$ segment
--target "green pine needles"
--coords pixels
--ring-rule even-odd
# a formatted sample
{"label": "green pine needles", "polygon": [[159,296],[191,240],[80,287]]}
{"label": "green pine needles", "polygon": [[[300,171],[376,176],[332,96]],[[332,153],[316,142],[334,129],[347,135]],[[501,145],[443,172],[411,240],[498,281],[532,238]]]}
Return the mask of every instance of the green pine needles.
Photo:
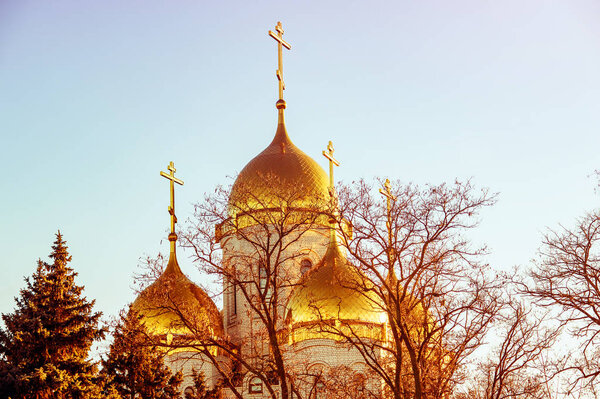
{"label": "green pine needles", "polygon": [[103,361],[102,378],[104,382],[104,393],[106,397],[138,398],[145,399],[180,399],[179,387],[182,382],[182,374],[179,372],[172,374],[170,369],[163,363],[164,353],[150,337],[138,314],[130,308],[128,312],[122,311],[119,319],[112,333],[113,339],[108,356]]}
{"label": "green pine needles", "polygon": [[75,280],[77,273],[68,265],[71,260],[66,244],[59,230],[50,255],[52,263],[46,263],[40,259],[35,273],[25,280],[27,286],[20,291],[20,296],[16,298],[16,308],[14,313],[2,315],[5,327],[0,329],[0,397],[27,398],[43,399],[48,398],[90,398],[99,397],[99,390],[96,384],[96,366],[87,358],[92,343],[103,338],[104,330],[99,327],[100,312],[93,312],[94,301],[89,301],[82,294],[84,287],[76,284]]}

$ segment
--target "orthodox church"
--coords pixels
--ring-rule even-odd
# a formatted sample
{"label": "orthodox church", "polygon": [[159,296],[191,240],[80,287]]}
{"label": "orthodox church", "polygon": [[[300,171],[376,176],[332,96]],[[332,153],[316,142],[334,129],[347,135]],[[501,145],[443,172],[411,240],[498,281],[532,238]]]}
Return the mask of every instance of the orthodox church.
{"label": "orthodox church", "polygon": [[[333,187],[333,165],[339,165],[334,158],[331,142],[323,154],[329,161],[329,176],[315,160],[295,146],[287,132],[284,116],[282,48],[292,48],[283,38],[283,30],[279,22],[275,30],[268,33],[277,41],[279,57],[277,73],[279,84],[279,99],[276,104],[278,121],[274,138],[263,151],[249,161],[237,177],[229,195],[228,218],[215,226],[214,242],[220,246],[223,283],[222,296],[223,309],[219,310],[209,295],[187,278],[180,269],[176,255],[174,184],[184,184],[176,177],[173,162],[161,175],[170,180],[171,204],[169,211],[171,216],[170,251],[168,264],[160,277],[140,294],[131,307],[141,315],[150,334],[160,339],[168,349],[166,360],[173,371],[182,371],[184,375],[183,392],[193,392],[192,371],[203,373],[209,387],[221,384],[223,397],[236,397],[235,390],[244,398],[280,397],[282,387],[276,373],[265,372],[264,365],[273,362],[273,350],[280,351],[279,357],[297,378],[294,383],[296,395],[305,398],[317,398],[324,385],[321,379],[328,371],[343,369],[349,372],[352,381],[360,380],[373,393],[382,388],[366,377],[369,372],[360,351],[340,338],[336,331],[348,329],[359,338],[384,344],[386,333],[386,317],[375,299],[354,289],[364,283],[359,272],[350,266],[338,239],[340,222],[335,228],[335,191]],[[281,348],[272,348],[274,336],[281,344]],[[346,234],[352,234],[348,224]]]}

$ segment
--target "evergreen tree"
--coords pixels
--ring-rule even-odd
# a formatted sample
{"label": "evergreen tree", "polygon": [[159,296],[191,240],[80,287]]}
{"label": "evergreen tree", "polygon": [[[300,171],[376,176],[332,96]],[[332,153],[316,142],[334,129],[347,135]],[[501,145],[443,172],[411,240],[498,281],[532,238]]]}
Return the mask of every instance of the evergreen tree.
{"label": "evergreen tree", "polygon": [[209,389],[203,372],[198,372],[193,368],[192,372],[194,384],[194,388],[193,392],[184,392],[185,399],[221,399],[221,387],[219,383],[213,389]]}
{"label": "evergreen tree", "polygon": [[130,308],[126,315],[123,311],[113,333],[113,342],[110,347],[110,351],[107,357],[103,362],[102,376],[104,381],[104,388],[106,393],[117,391],[123,398],[161,399],[180,399],[179,386],[183,380],[180,372],[173,375],[163,360],[164,354],[149,337],[145,327],[140,318],[139,314]]}
{"label": "evergreen tree", "polygon": [[94,301],[89,301],[82,295],[83,287],[75,284],[76,273],[67,265],[71,259],[59,230],[50,257],[54,262],[48,263],[39,260],[36,272],[30,278],[26,278],[26,287],[20,291],[20,296],[16,298],[16,310],[11,314],[2,314],[6,328],[0,328],[0,384],[0,395],[22,398],[92,398],[97,396],[98,389],[95,383],[95,366],[87,358],[92,343],[104,337],[104,330],[98,327],[101,312],[93,312]]}

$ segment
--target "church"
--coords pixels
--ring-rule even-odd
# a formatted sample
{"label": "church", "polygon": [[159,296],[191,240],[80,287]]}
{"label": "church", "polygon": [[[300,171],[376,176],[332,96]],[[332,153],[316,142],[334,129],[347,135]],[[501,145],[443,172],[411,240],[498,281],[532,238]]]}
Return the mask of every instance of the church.
{"label": "church", "polygon": [[183,274],[176,257],[177,242],[174,187],[184,182],[176,178],[173,162],[161,175],[170,180],[171,202],[169,209],[171,219],[170,252],[168,263],[161,276],[138,296],[131,307],[141,315],[150,334],[159,339],[167,349],[166,361],[173,371],[183,371],[183,392],[194,393],[193,374],[202,373],[209,388],[218,386],[224,398],[309,398],[328,397],[326,390],[338,392],[340,397],[367,397],[380,395],[383,388],[378,379],[373,377],[358,346],[350,344],[347,337],[354,337],[362,343],[370,343],[368,356],[381,357],[379,349],[386,345],[386,314],[375,298],[370,297],[360,273],[348,263],[339,236],[352,234],[352,227],[337,217],[333,167],[339,165],[333,156],[332,142],[323,153],[329,164],[329,174],[311,157],[294,145],[286,130],[282,51],[292,47],[283,38],[283,27],[280,22],[269,35],[277,41],[279,98],[276,103],[277,123],[274,137],[264,150],[249,161],[237,177],[228,196],[224,217],[215,219],[213,235],[207,238],[220,254],[212,269],[223,283],[222,298],[223,309],[219,310],[209,295]]}

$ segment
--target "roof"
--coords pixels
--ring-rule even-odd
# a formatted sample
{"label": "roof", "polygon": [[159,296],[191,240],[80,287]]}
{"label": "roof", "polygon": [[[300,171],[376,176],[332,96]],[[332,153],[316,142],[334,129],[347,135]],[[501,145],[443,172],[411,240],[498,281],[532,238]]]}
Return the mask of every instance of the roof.
{"label": "roof", "polygon": [[350,264],[340,250],[334,238],[330,243],[325,255],[319,264],[305,275],[290,296],[288,304],[288,320],[292,326],[335,320],[382,324],[382,312],[376,293],[368,290],[365,278]]}
{"label": "roof", "polygon": [[175,254],[171,252],[167,267],[161,276],[152,284],[143,291],[133,303],[132,308],[142,316],[142,321],[151,334],[161,336],[193,336],[200,339],[209,337],[216,338],[223,336],[223,325],[221,315],[218,309],[206,292],[192,282],[184,275],[179,267]]}
{"label": "roof", "polygon": [[271,143],[242,169],[233,185],[230,197],[230,209],[234,214],[240,211],[248,211],[260,209],[279,208],[284,203],[288,206],[295,207],[310,206],[329,199],[329,182],[326,174],[319,164],[293,144],[287,133],[283,117],[283,109],[279,109],[279,119],[276,133]]}

